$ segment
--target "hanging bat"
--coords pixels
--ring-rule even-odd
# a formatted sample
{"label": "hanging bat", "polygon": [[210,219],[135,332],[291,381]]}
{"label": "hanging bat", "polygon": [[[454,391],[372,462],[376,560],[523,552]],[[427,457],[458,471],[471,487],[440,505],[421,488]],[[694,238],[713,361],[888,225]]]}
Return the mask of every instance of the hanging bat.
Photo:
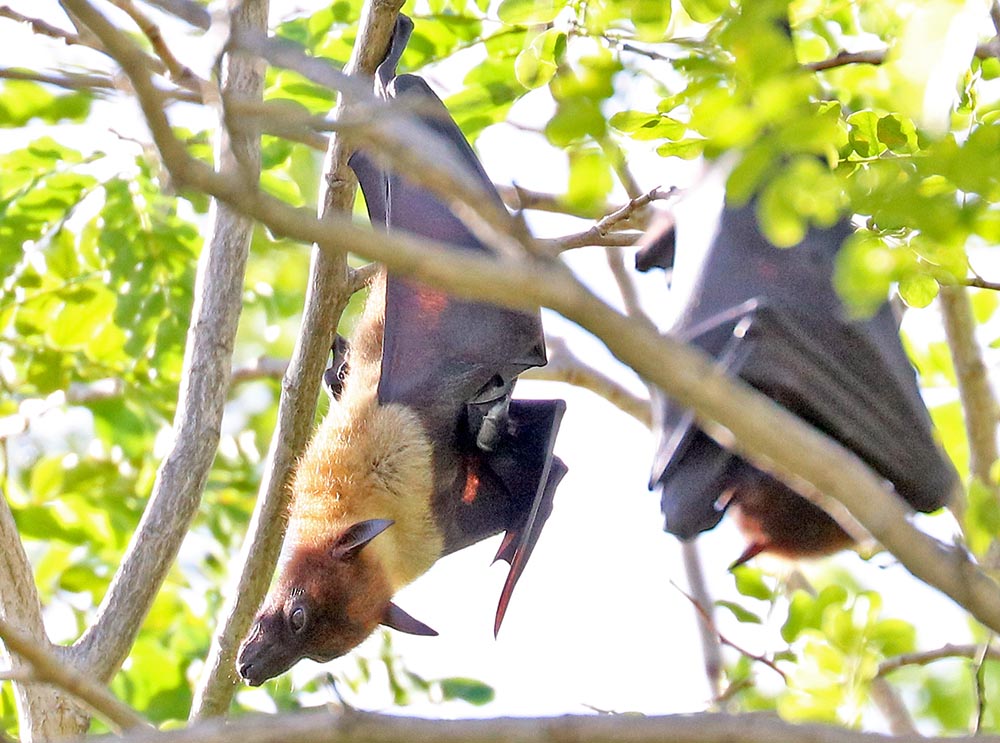
{"label": "hanging bat", "polygon": [[[946,504],[957,476],[939,449],[910,364],[900,342],[897,323],[887,302],[870,319],[850,320],[831,283],[836,252],[852,230],[846,221],[827,229],[812,229],[798,247],[778,249],[762,235],[752,205],[724,209],[715,238],[706,252],[691,251],[679,240],[674,261],[674,239],[668,226],[648,238],[641,261],[673,270],[673,288],[687,298],[671,332],[714,357],[722,366],[852,450],[893,485],[897,493],[918,511],[930,512]],[[818,556],[849,546],[853,540],[825,512],[745,460],[721,447],[695,424],[692,413],[667,399],[660,406],[661,439],[654,462],[650,489],[660,488],[666,530],[685,540],[714,527],[728,509],[749,543],[736,565],[764,551],[788,557]]]}
{"label": "hanging bat", "polygon": [[[498,604],[494,630],[498,630],[514,588],[552,508],[553,493],[567,468],[552,452],[564,402],[512,399],[513,386],[520,371],[546,363],[540,315],[454,298],[434,288],[383,272],[375,281],[350,345],[338,337],[324,382],[333,397],[330,410],[296,469],[287,535],[277,579],[238,655],[237,667],[242,678],[255,687],[306,657],[325,662],[349,652],[381,624],[407,633],[437,634],[393,603],[392,596],[446,555],[494,534],[507,532],[496,557],[512,564]],[[404,173],[386,172],[360,152],[352,158],[373,225],[390,230],[404,230],[472,250],[487,250],[435,195],[407,181]],[[444,107],[422,78],[394,73],[413,26],[409,19],[400,15],[388,56],[378,69],[376,87],[384,97],[419,101],[422,121],[501,204],[477,157]]]}

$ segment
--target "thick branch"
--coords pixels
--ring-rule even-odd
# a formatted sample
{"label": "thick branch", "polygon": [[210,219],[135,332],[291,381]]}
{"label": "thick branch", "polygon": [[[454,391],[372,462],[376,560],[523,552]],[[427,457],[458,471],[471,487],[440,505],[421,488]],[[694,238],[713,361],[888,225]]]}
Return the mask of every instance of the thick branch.
{"label": "thick branch", "polygon": [[[251,525],[239,557],[240,575],[228,595],[222,614],[223,621],[215,637],[197,690],[191,716],[195,719],[222,714],[227,710],[236,688],[235,663],[236,651],[266,593],[281,548],[289,483],[294,465],[304,449],[310,434],[321,377],[340,317],[354,289],[351,273],[346,265],[345,252],[314,250],[302,326],[284,379],[276,429],[269,450],[267,470],[261,486]],[[365,4],[354,51],[346,69],[347,73],[370,77],[385,54],[402,0],[382,0]],[[350,153],[338,136],[330,140],[325,170],[321,214],[334,213],[351,214],[357,184],[346,162]],[[337,112],[342,114],[349,105],[342,103]]]}
{"label": "thick branch", "polygon": [[948,344],[955,369],[970,451],[970,468],[972,476],[987,486],[992,486],[991,469],[998,456],[997,437],[998,408],[989,381],[981,350],[975,336],[975,323],[968,291],[964,286],[942,287],[940,294],[940,302]]}
{"label": "thick branch", "polygon": [[[45,633],[34,576],[6,498],[0,493],[0,619],[8,626],[20,627],[19,635],[40,651],[52,648]],[[21,737],[27,743],[33,740],[48,740],[59,736],[68,727],[79,730],[83,720],[82,711],[55,688],[17,681],[14,688]],[[15,674],[30,670],[33,665],[17,652],[20,646],[13,640],[4,643],[10,667]]]}
{"label": "thick branch", "polygon": [[[829,725],[787,723],[770,714],[701,714],[646,717],[626,715],[574,716],[538,719],[510,718],[475,720],[432,720],[356,713],[337,715],[324,711],[311,711],[273,716],[250,716],[229,722],[209,721],[180,731],[129,733],[120,740],[124,743],[271,743],[290,740],[300,743],[501,743],[605,743],[612,740],[618,743],[747,743],[763,741],[770,743],[954,743],[972,738],[943,738],[871,734]],[[976,743],[1000,743],[1000,735],[975,737]]]}
{"label": "thick branch", "polygon": [[119,730],[140,727],[151,727],[149,723],[132,709],[120,701],[104,687],[94,683],[90,677],[64,664],[53,652],[47,643],[39,643],[34,634],[19,629],[7,621],[0,619],[0,636],[10,651],[17,654],[31,669],[32,681],[22,682],[29,685],[43,683],[53,684],[85,703],[103,719]]}
{"label": "thick branch", "polygon": [[[212,217],[212,233],[201,253],[195,287],[195,300],[187,338],[178,404],[173,425],[174,440],[158,471],[151,498],[121,564],[98,611],[97,618],[69,653],[75,664],[101,681],[107,681],[122,664],[162,583],[173,562],[196,511],[216,451],[231,368],[231,358],[242,301],[242,288],[252,223],[242,213],[216,203]],[[84,0],[70,0],[64,4],[93,31],[128,72],[141,69],[147,76],[144,54],[129,42],[131,52],[125,60],[106,43],[122,36]],[[258,147],[249,141],[234,139],[223,151],[220,177],[254,186]],[[238,90],[251,97],[261,89],[263,71],[258,64],[244,62],[241,71],[228,71],[234,79],[226,82],[234,96]]]}

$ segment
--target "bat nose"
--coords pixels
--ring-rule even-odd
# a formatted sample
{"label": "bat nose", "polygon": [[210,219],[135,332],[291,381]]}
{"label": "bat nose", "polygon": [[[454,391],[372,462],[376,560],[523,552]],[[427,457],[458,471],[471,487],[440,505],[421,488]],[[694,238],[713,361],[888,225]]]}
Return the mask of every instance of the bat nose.
{"label": "bat nose", "polygon": [[251,662],[244,662],[239,666],[238,671],[241,678],[251,686],[258,687],[263,681],[263,679],[254,677],[254,664]]}

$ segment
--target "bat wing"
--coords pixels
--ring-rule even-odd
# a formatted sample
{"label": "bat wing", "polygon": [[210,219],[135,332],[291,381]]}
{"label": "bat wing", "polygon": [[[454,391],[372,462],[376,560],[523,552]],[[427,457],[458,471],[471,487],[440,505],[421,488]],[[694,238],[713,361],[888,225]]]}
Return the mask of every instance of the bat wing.
{"label": "bat wing", "polygon": [[[916,393],[912,369],[902,357],[905,368],[892,368],[872,339],[875,329],[890,330],[894,344],[899,345],[890,314],[884,312],[872,320],[877,325],[830,322],[820,328],[779,307],[752,300],[691,329],[687,339],[718,359],[720,365],[842,443],[895,485],[897,492],[917,510],[931,511],[945,504],[955,473],[942,458],[932,435],[928,417]],[[668,403],[664,417],[671,432],[659,451],[654,479],[662,486],[667,529],[686,538],[717,524],[723,507],[716,501],[742,469],[742,460],[721,448],[694,425],[691,415]],[[908,377],[909,385],[899,383]]]}
{"label": "bat wing", "polygon": [[664,216],[655,223],[643,236],[638,245],[638,249],[635,256],[635,268],[641,272],[648,272],[655,268],[660,268],[666,270],[672,270],[674,264],[676,248],[676,229],[672,218]]}
{"label": "bat wing", "polygon": [[562,400],[511,400],[507,411],[505,431],[491,451],[468,456],[465,483],[461,498],[449,499],[439,520],[446,525],[445,554],[450,553],[497,533],[506,532],[496,557],[509,563],[511,567],[498,604],[495,627],[498,631],[514,588],[533,550],[543,526],[551,512],[555,491],[567,468],[553,453],[557,433],[566,405]]}
{"label": "bat wing", "polygon": [[[381,402],[398,402],[438,414],[446,406],[453,412],[478,396],[498,387],[509,391],[517,374],[526,369],[546,363],[540,316],[483,303],[461,300],[418,282],[390,275],[386,286],[386,314],[381,377],[378,393]],[[470,250],[489,250],[444,203],[427,189],[407,180],[404,174],[384,171],[359,151],[350,161],[358,176],[373,222]],[[411,75],[394,76],[394,69],[412,25],[408,19],[397,26],[390,53],[377,72],[384,97],[403,99],[419,104],[419,120],[430,135],[445,143],[456,164],[477,179],[498,206],[503,204],[468,142],[450,116],[445,106],[421,78]]]}

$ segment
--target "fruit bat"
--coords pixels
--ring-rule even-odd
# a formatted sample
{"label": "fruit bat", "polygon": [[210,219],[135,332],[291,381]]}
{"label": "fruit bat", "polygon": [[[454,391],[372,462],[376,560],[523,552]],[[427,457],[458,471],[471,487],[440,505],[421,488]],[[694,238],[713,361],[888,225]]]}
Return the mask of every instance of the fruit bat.
{"label": "fruit bat", "polygon": [[[346,654],[381,624],[412,634],[436,634],[390,601],[394,593],[430,568],[437,559],[499,532],[507,532],[496,557],[512,564],[496,613],[495,632],[552,506],[553,493],[567,468],[552,452],[564,402],[512,399],[513,386],[520,371],[546,363],[540,315],[452,297],[439,290],[384,272],[377,277],[350,344],[338,337],[333,346],[333,362],[323,378],[332,399],[330,410],[296,469],[286,540],[276,581],[239,653],[237,665],[241,677],[254,686],[286,670],[303,657],[324,661]],[[470,250],[487,250],[436,196],[358,153],[352,159],[374,227],[404,230]],[[421,120],[501,204],[480,163],[441,102],[421,78],[394,73],[413,24],[401,15],[386,59],[377,70],[376,89],[385,99],[404,98],[420,103]]]}
{"label": "fruit bat", "polygon": [[[643,265],[672,268],[673,289],[682,296],[680,314],[670,332],[713,356],[720,365],[849,448],[885,478],[914,509],[929,512],[945,505],[956,482],[955,471],[939,450],[909,362],[900,342],[897,323],[887,302],[871,318],[851,320],[832,285],[835,254],[852,230],[846,221],[827,229],[811,229],[799,245],[786,250],[773,246],[761,232],[752,204],[723,210],[720,224],[707,252],[689,249],[666,224],[647,236],[640,258]],[[716,526],[727,509],[749,542],[737,565],[764,551],[788,557],[819,556],[848,546],[852,540],[825,512],[735,454],[720,446],[696,425],[692,413],[666,398],[658,407],[660,439],[649,488],[659,488],[666,530],[685,540]]]}

